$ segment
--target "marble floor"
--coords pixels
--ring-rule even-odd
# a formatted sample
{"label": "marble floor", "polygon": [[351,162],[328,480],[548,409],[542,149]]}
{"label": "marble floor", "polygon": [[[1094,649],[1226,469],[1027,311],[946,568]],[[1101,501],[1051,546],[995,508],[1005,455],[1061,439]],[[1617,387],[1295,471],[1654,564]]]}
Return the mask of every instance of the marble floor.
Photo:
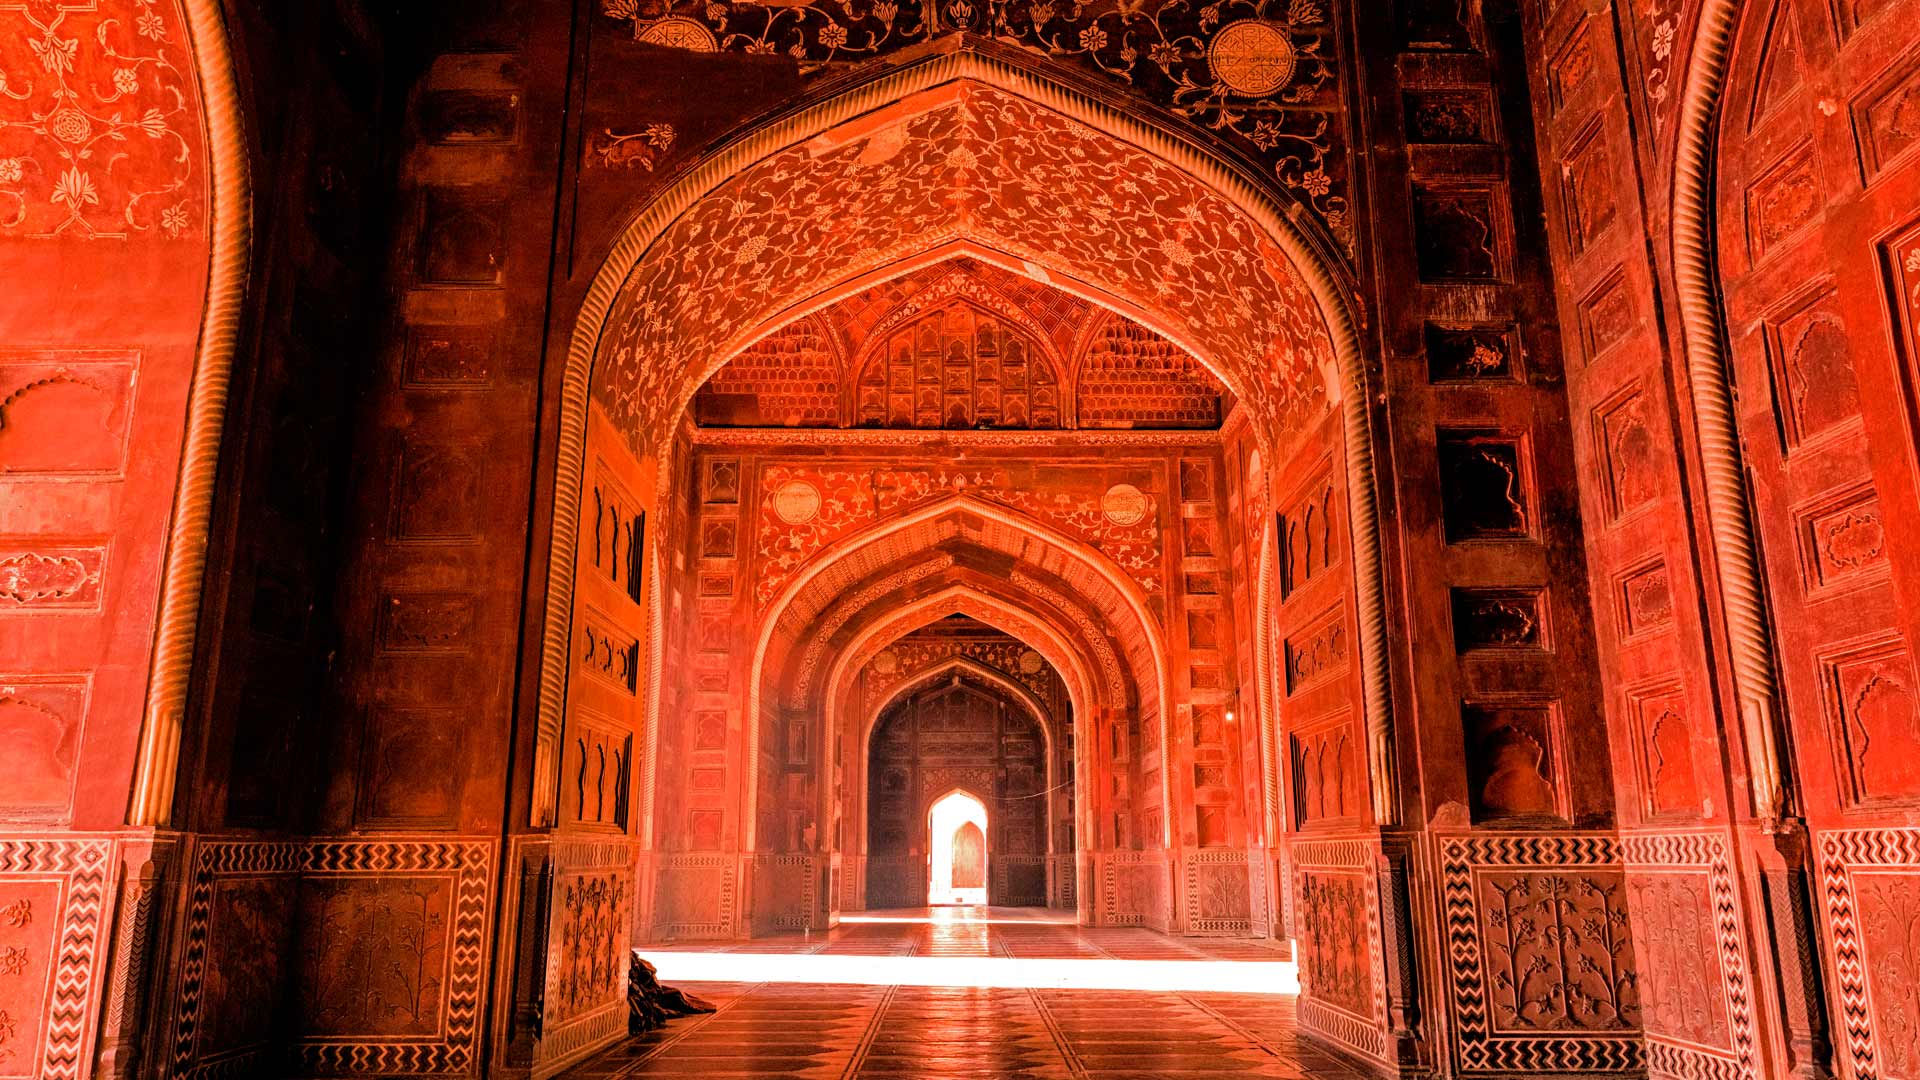
{"label": "marble floor", "polygon": [[[572,1080],[626,1077],[911,1080],[1225,1080],[1230,1077],[1348,1080],[1362,1074],[1301,1040],[1296,1028],[1290,959],[1282,944],[1175,938],[1142,929],[1082,929],[1053,912],[988,908],[869,912],[825,935],[796,935],[721,946],[642,949],[661,968],[663,981],[703,996],[719,1007],[715,1014],[676,1020],[663,1030],[628,1041],[562,1075]],[[695,981],[706,964],[727,974],[731,981]]]}

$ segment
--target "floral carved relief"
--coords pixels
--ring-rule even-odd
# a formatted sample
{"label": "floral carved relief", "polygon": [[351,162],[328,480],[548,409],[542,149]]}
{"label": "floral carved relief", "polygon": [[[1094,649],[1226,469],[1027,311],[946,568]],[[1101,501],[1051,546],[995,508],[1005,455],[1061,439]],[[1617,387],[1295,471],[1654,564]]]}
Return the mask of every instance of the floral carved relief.
{"label": "floral carved relief", "polygon": [[1330,4],[1322,0],[1152,0],[1141,4],[1092,5],[1045,0],[872,0],[866,3],[801,0],[773,5],[741,0],[601,0],[602,15],[628,27],[639,42],[693,50],[785,55],[813,74],[956,31],[997,38],[1101,74],[1234,143],[1262,163],[1278,184],[1309,208],[1349,252],[1355,242],[1347,192],[1346,132],[1339,118],[1338,47]]}
{"label": "floral carved relief", "polygon": [[0,235],[119,240],[150,231],[175,239],[199,229],[202,217],[201,179],[194,168],[198,147],[197,112],[185,30],[170,0],[44,0],[0,6]]}
{"label": "floral carved relief", "polygon": [[1706,874],[1673,874],[1646,875],[1633,880],[1636,946],[1645,963],[1646,1022],[1650,1032],[1718,1047],[1728,1044],[1726,1004],[1719,981],[1712,976],[1718,959],[1718,946],[1711,919],[1713,900]]}
{"label": "floral carved relief", "polygon": [[1214,360],[1258,424],[1294,428],[1323,411],[1333,346],[1311,295],[1295,268],[1250,217],[1170,164],[1041,106],[985,87],[965,86],[949,103],[829,149],[813,144],[782,152],[745,170],[679,218],[632,271],[611,313],[597,364],[594,392],[637,451],[650,450],[707,373],[707,362],[739,348],[738,329],[761,321],[768,296],[736,287],[741,280],[789,281],[799,295],[963,236],[1084,280],[1101,283],[1124,299],[1164,315],[1169,328]]}
{"label": "floral carved relief", "polygon": [[1498,1031],[1617,1030],[1638,1026],[1638,978],[1633,966],[1623,883],[1615,876],[1547,871],[1485,874],[1480,880],[1480,900],[1488,944],[1493,1027]]}
{"label": "floral carved relief", "polygon": [[1920,1067],[1920,912],[1912,902],[1914,879],[1904,875],[1860,874],[1857,879],[1861,924],[1876,1014],[1880,1051],[1884,1056],[1885,1076],[1909,1076]]}

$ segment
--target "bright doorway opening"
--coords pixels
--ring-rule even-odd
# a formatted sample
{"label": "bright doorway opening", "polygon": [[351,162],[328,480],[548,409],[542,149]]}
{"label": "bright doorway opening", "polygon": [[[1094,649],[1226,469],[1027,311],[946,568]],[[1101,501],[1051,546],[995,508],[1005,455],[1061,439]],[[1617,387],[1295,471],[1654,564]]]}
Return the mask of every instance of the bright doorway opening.
{"label": "bright doorway opening", "polygon": [[935,802],[929,813],[929,905],[984,905],[988,902],[986,885],[988,820],[985,806],[979,799],[956,790]]}

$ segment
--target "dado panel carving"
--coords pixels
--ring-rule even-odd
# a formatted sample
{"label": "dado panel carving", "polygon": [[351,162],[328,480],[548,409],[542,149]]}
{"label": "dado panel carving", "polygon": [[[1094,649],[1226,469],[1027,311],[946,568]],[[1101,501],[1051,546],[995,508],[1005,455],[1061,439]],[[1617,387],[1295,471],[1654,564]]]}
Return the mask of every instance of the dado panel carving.
{"label": "dado panel carving", "polygon": [[1455,1022],[1459,1029],[1456,1066],[1464,1072],[1633,1072],[1645,1067],[1641,1037],[1641,991],[1629,924],[1627,888],[1617,840],[1603,835],[1540,836],[1513,835],[1446,839],[1441,843],[1441,869]]}

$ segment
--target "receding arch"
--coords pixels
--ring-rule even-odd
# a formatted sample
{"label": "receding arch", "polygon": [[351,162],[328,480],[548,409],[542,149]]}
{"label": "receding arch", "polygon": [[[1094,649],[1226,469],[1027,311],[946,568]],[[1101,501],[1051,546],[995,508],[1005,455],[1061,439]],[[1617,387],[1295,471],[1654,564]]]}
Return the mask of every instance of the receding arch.
{"label": "receding arch", "polygon": [[[1278,407],[1316,398],[1342,409],[1363,695],[1368,724],[1376,819],[1387,825],[1398,819],[1378,534],[1365,358],[1336,256],[1291,207],[1245,172],[1191,140],[1085,94],[1008,52],[957,41],[939,51],[882,72],[864,83],[756,128],[693,167],[645,207],[616,241],[580,308],[562,381],[546,618],[543,635],[532,820],[542,824],[551,818],[555,777],[554,754],[564,710],[578,508],[585,461],[587,407],[596,366],[615,306],[643,258],[657,246],[685,252],[681,238],[664,239],[702,201],[754,166],[786,152],[798,160],[843,149],[856,139],[885,149],[897,135],[883,111],[896,106],[927,107],[936,95],[967,87],[1052,115],[1054,122],[1137,155],[1154,173],[1187,183],[1194,197],[1233,215],[1243,242],[1230,247],[1243,263],[1257,262],[1290,302],[1260,311],[1296,311],[1303,321],[1257,346],[1244,325],[1198,337],[1186,320],[1148,315],[1140,321],[1188,348],[1261,417],[1260,441],[1273,440]],[[748,316],[711,313],[731,326],[754,327],[702,352],[677,335],[678,349],[723,363],[773,316],[809,302],[816,289],[765,300]],[[949,228],[880,245],[868,271],[974,231],[990,234],[970,212],[967,229]],[[1033,244],[1012,243],[1017,269],[1077,292],[1089,289],[1070,274],[1055,274]],[[1181,235],[1168,235],[1150,246],[1183,267],[1196,255]],[[632,291],[642,306],[667,303],[668,295],[651,296],[641,282]],[[1148,292],[1165,300],[1168,280],[1162,273]],[[1084,282],[1114,277],[1114,269],[1087,272]],[[710,247],[718,240],[703,234],[685,243]],[[832,275],[847,278],[863,268],[848,266]],[[1220,334],[1237,335],[1242,347],[1232,348]],[[694,289],[682,281],[676,301]],[[1298,386],[1278,387],[1283,375]]]}

